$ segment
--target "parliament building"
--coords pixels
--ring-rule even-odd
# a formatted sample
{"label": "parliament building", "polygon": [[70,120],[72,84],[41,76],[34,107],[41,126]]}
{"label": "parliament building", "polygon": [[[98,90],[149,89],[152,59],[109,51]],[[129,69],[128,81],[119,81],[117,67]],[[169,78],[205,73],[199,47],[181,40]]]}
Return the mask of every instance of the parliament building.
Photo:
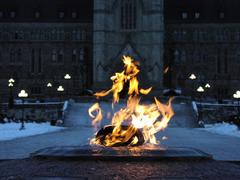
{"label": "parliament building", "polygon": [[[110,86],[109,77],[115,72],[121,70],[122,64],[121,59],[122,55],[128,55],[140,62],[141,73],[140,77],[141,85],[145,87],[153,86],[155,90],[161,92],[166,88],[180,89],[183,95],[194,93],[198,86],[208,84],[212,85],[205,95],[220,98],[231,98],[234,92],[240,88],[240,0],[122,0],[0,0],[0,96],[6,98],[9,94],[8,80],[12,77],[15,81],[12,90],[15,97],[22,88],[26,90],[32,98],[36,97],[40,98],[57,96],[57,89],[60,85],[65,88],[65,92],[73,96],[79,96],[86,89],[100,90]],[[196,80],[188,79],[191,74],[196,74]],[[70,75],[72,79],[63,79],[66,74]],[[52,87],[47,87],[48,83],[52,83]]]}

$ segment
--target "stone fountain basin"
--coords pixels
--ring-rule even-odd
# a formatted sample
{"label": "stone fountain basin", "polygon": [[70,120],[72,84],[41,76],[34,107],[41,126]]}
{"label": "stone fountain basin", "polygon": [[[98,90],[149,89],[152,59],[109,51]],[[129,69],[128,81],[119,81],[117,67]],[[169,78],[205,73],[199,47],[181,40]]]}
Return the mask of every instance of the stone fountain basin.
{"label": "stone fountain basin", "polygon": [[163,160],[203,160],[212,159],[211,155],[196,149],[190,148],[180,147],[166,148],[162,148],[158,146],[152,147],[145,145],[136,148],[120,147],[114,148],[110,147],[96,146],[84,145],[86,146],[73,146],[51,147],[39,150],[31,154],[31,157],[34,158],[66,159],[79,160],[122,160]]}

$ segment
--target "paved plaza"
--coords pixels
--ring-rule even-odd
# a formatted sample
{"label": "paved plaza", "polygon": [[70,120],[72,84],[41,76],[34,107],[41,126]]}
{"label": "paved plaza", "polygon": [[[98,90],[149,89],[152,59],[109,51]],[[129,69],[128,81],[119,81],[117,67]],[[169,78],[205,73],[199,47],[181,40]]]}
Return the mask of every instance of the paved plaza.
{"label": "paved plaza", "polygon": [[[196,121],[192,113],[189,109],[187,104],[174,104],[174,107],[176,114],[171,123],[169,128],[157,134],[157,139],[161,141],[161,146],[167,148],[182,147],[195,148],[212,155],[214,159],[228,161],[240,161],[240,139],[237,137],[215,134],[207,132],[200,128],[196,128]],[[66,119],[68,127],[63,130],[56,132],[40,135],[33,136],[6,141],[0,141],[0,159],[20,159],[29,157],[30,154],[40,149],[57,146],[80,146],[88,144],[91,137],[93,137],[94,131],[91,125],[91,121],[87,113],[87,109],[90,107],[91,103],[82,103],[72,105]],[[105,110],[110,103],[103,103],[102,105]],[[108,123],[106,118],[101,125],[104,125]]]}

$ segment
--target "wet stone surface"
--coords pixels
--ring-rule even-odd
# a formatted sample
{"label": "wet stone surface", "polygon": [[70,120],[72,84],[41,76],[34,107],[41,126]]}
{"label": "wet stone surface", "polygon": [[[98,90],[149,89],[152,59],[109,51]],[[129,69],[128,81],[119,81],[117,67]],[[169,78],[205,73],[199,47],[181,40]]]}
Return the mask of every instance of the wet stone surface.
{"label": "wet stone surface", "polygon": [[87,145],[85,146],[71,146],[55,147],[47,148],[37,151],[31,155],[32,157],[39,158],[75,159],[79,159],[81,160],[85,159],[100,160],[154,160],[174,160],[185,159],[183,160],[189,159],[194,160],[207,159],[211,159],[211,155],[205,153],[196,149],[190,148],[169,148],[165,149],[158,146],[151,146],[145,145],[137,147],[130,147],[132,148],[124,147],[118,147],[110,148],[112,147],[95,146],[91,146]]}
{"label": "wet stone surface", "polygon": [[240,168],[239,164],[215,161],[211,160],[202,160],[194,161],[190,160],[184,161],[140,161],[110,161],[80,160],[71,160],[27,159],[21,160],[12,160],[0,162],[0,179],[27,179],[44,180],[48,179],[57,180],[61,179],[65,180],[84,179],[130,179],[128,180],[136,179],[140,180],[144,179],[148,180],[167,179],[215,179],[222,180],[240,179]]}

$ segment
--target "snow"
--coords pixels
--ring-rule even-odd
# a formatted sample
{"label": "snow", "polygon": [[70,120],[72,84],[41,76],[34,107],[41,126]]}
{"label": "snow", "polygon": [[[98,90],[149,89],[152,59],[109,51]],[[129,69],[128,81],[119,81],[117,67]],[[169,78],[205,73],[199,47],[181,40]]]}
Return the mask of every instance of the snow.
{"label": "snow", "polygon": [[217,123],[215,124],[204,124],[205,128],[203,128],[203,130],[213,133],[219,134],[232,136],[239,137],[240,137],[240,131],[236,125],[225,123]]}
{"label": "snow", "polygon": [[198,116],[198,109],[197,105],[195,101],[192,101],[192,105],[193,109]]}
{"label": "snow", "polygon": [[23,130],[19,130],[21,125],[21,123],[8,123],[4,124],[0,124],[0,141],[16,139],[17,138],[25,137],[42,134],[59,131],[65,129],[62,127],[51,126],[49,123],[43,123],[39,124],[35,123],[25,123],[25,129]]}
{"label": "snow", "polygon": [[63,107],[63,111],[66,111],[69,105],[69,102],[67,101],[65,101]]}

